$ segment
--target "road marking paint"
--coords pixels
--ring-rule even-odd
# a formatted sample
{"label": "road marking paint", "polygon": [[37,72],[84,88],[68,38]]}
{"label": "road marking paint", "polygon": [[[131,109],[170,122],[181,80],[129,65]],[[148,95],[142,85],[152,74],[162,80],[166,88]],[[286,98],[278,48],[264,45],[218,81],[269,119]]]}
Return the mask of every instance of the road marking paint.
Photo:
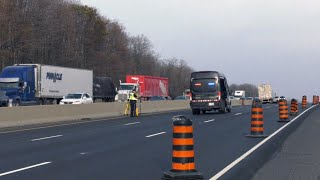
{"label": "road marking paint", "polygon": [[159,135],[167,133],[165,132],[162,132],[158,133],[146,136],[144,136],[148,138],[151,137]]}
{"label": "road marking paint", "polygon": [[237,159],[223,169],[210,179],[211,180],[215,180],[219,178],[227,172],[244,159],[261,146],[270,139],[281,131],[296,120],[306,112],[308,111],[315,106],[317,106],[318,105],[314,105],[303,112],[295,118],[291,120],[291,121],[287,123],[279,129],[265,139],[255,146],[248,151]]}
{"label": "road marking paint", "polygon": [[41,166],[52,163],[50,162],[45,162],[43,163],[42,163],[30,166],[15,170],[3,173],[0,174],[0,177],[3,176],[11,174],[22,171],[33,168]]}
{"label": "road marking paint", "polygon": [[204,121],[204,123],[207,123],[215,121],[215,119],[210,120]]}
{"label": "road marking paint", "polygon": [[235,116],[241,115],[243,113],[236,113]]}
{"label": "road marking paint", "polygon": [[30,140],[33,141],[37,141],[49,139],[54,138],[61,137],[64,135],[57,135],[55,136],[46,137]]}
{"label": "road marking paint", "polygon": [[137,124],[142,123],[140,122],[132,122],[134,123],[130,123],[124,124],[125,126]]}

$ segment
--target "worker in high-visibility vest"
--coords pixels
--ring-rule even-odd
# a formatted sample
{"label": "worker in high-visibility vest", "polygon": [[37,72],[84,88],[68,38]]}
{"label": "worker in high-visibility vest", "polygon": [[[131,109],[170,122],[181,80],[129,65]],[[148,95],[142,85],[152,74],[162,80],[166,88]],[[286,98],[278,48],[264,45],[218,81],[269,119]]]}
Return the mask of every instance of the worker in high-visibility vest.
{"label": "worker in high-visibility vest", "polygon": [[136,115],[136,106],[138,98],[138,96],[135,90],[131,90],[133,91],[129,94],[130,108],[130,113],[131,117],[137,116]]}

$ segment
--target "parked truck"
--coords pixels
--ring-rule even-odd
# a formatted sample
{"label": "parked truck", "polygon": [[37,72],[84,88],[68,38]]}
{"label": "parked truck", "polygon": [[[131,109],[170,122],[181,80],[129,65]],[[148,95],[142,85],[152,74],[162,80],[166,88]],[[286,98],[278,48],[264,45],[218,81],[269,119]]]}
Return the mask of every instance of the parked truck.
{"label": "parked truck", "polygon": [[126,78],[126,82],[124,83],[120,82],[118,93],[116,97],[117,101],[124,101],[128,99],[129,97],[129,93],[134,89],[137,91],[142,100],[148,100],[153,96],[161,96],[167,98],[168,98],[168,87],[169,81],[168,83],[168,78],[150,76],[140,75],[127,75]]}
{"label": "parked truck", "polygon": [[108,77],[94,77],[93,82],[93,100],[96,101],[97,99],[101,99],[104,102],[114,102],[117,91],[116,93],[116,88],[112,80],[112,78]]}
{"label": "parked truck", "polygon": [[273,93],[272,88],[270,84],[261,84],[259,85],[258,86],[258,94],[259,98],[263,104],[268,103],[272,103],[273,101]]}
{"label": "parked truck", "polygon": [[92,88],[93,74],[92,70],[79,69],[37,64],[17,64],[12,66],[8,66],[3,69],[0,75],[0,105],[4,106],[8,106],[9,102],[12,102],[13,106],[43,104],[58,104],[63,97],[70,93],[85,92],[92,96]]}

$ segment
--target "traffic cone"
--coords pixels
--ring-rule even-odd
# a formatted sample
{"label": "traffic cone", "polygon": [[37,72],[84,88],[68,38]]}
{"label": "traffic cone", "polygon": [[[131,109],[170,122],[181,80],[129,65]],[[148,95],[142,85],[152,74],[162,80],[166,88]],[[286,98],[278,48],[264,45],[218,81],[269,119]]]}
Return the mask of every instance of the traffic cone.
{"label": "traffic cone", "polygon": [[317,103],[317,96],[315,94],[313,97],[313,101],[312,105],[316,105]]}
{"label": "traffic cone", "polygon": [[202,174],[197,171],[195,166],[194,149],[193,132],[192,121],[184,116],[173,116],[173,141],[172,164],[172,169],[169,171],[164,173],[164,176],[161,178],[164,180],[181,179],[192,180],[204,179],[203,178]]}
{"label": "traffic cone", "polygon": [[307,106],[307,98],[308,97],[304,96],[302,98],[302,107],[304,110]]}
{"label": "traffic cone", "polygon": [[277,122],[288,122],[291,120],[288,120],[289,116],[287,101],[283,99],[279,101],[279,119],[281,119]]}
{"label": "traffic cone", "polygon": [[296,99],[292,99],[291,101],[290,114],[290,115],[295,116],[298,114],[298,103]]}
{"label": "traffic cone", "polygon": [[253,101],[251,113],[251,132],[248,136],[247,134],[246,137],[255,138],[263,138],[269,136],[264,134],[263,119],[263,110],[262,105],[260,100],[257,99]]}

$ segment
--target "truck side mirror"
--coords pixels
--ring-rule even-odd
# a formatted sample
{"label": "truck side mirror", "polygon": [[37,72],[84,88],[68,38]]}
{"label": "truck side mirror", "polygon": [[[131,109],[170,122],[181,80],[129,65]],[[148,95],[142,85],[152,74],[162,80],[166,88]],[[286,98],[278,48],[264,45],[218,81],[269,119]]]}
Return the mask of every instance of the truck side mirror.
{"label": "truck side mirror", "polygon": [[27,82],[24,82],[23,85],[24,88],[27,87]]}

